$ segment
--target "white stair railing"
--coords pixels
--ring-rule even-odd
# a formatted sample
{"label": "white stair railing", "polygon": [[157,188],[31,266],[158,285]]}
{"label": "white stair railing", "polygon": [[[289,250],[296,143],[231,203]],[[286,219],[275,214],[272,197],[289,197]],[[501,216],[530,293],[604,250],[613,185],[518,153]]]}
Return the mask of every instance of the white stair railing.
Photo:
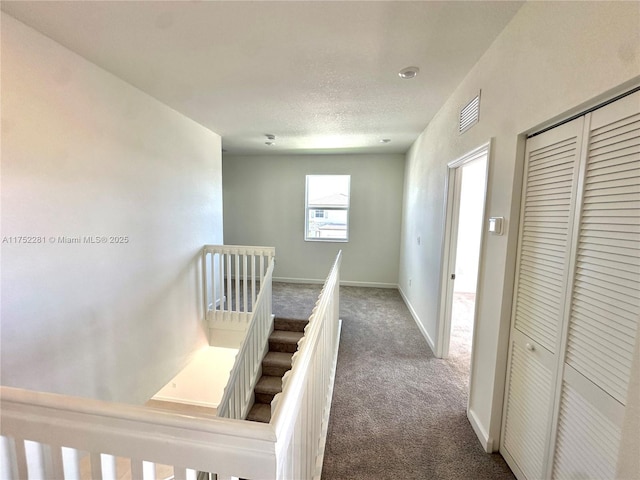
{"label": "white stair railing", "polygon": [[203,248],[202,263],[202,269],[204,277],[203,285],[204,289],[203,296],[205,310],[209,315],[216,315],[231,314],[241,312],[250,313],[257,299],[268,266],[275,256],[275,248],[271,247],[218,245],[207,245]]}
{"label": "white stair railing", "polygon": [[256,301],[251,321],[239,350],[226,387],[217,408],[217,415],[224,418],[245,419],[253,403],[253,392],[260,375],[262,360],[268,349],[268,339],[273,329],[272,300],[272,277],[275,263],[271,261],[262,282],[262,287]]}
{"label": "white stair railing", "polygon": [[120,468],[125,463],[133,479],[140,480],[155,479],[155,465],[170,465],[176,480],[195,479],[197,471],[216,473],[219,480],[237,477],[270,480],[275,478],[275,436],[270,426],[251,422],[214,418],[199,418],[143,407],[5,387],[0,387],[1,435],[0,440],[0,479],[76,479],[85,478],[111,480],[121,477],[121,472],[116,472],[116,457]]}
{"label": "white stair railing", "polygon": [[[114,480],[121,477],[123,464],[133,479],[156,479],[156,469],[168,466],[176,480],[195,480],[199,472],[214,473],[218,480],[245,478],[256,480],[303,480],[320,478],[334,379],[340,329],[339,312],[339,272],[341,257],[339,253],[314,309],[297,353],[293,357],[292,368],[283,378],[283,392],[272,401],[272,423],[265,424],[227,418],[201,417],[143,407],[0,386],[0,479],[53,479],[68,480],[84,478]],[[255,314],[263,318],[262,311],[271,313],[271,278],[274,263],[270,261],[262,280],[261,292],[255,297]],[[242,346],[242,354],[261,359],[259,342],[247,341]],[[236,383],[246,382],[252,363],[246,361],[238,371]],[[234,400],[227,408],[235,413],[243,409]],[[268,336],[263,325],[257,337]],[[235,393],[240,398],[246,398],[245,389]],[[261,296],[267,299],[262,307]]]}
{"label": "white stair railing", "polygon": [[243,340],[252,317],[260,291],[265,284],[268,267],[275,261],[275,248],[271,247],[214,245],[205,245],[202,252],[203,299],[208,327],[209,344],[214,347],[239,348]]}
{"label": "white stair railing", "polygon": [[340,267],[342,255],[340,250],[311,315],[303,337],[292,360],[292,369],[286,373],[283,379],[283,391],[276,395],[272,403],[272,415],[271,424],[276,430],[277,479],[319,479],[321,474],[335,373],[340,333],[339,300]]}

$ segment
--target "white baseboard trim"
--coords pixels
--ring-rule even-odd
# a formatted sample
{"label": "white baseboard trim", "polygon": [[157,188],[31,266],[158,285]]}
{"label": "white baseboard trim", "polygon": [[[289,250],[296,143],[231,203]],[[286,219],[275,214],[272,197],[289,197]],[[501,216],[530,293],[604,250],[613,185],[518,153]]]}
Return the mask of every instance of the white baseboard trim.
{"label": "white baseboard trim", "polygon": [[[363,287],[378,288],[393,289],[398,288],[398,284],[375,282],[365,282],[341,280],[340,283],[341,286],[348,286]],[[274,277],[272,282],[302,284],[324,284],[326,279],[312,279],[300,278],[278,277]]]}
{"label": "white baseboard trim", "polygon": [[316,458],[315,469],[313,476],[314,480],[320,480],[321,476],[325,450],[332,400],[334,387],[337,362],[341,332],[342,320],[339,318],[336,338],[337,346],[332,361],[332,368],[329,383],[329,388],[327,394],[327,404],[323,413],[320,436],[318,453]]}
{"label": "white baseboard trim", "polygon": [[398,284],[398,290],[400,294],[408,308],[412,316],[420,331],[426,340],[430,348],[435,355],[436,350],[435,343],[426,330],[423,325],[420,321],[419,317],[415,310],[400,286]]}
{"label": "white baseboard trim", "polygon": [[475,413],[471,409],[467,409],[467,417],[472,427],[482,446],[487,453],[494,453],[494,442],[493,438],[489,436],[478,420]]}

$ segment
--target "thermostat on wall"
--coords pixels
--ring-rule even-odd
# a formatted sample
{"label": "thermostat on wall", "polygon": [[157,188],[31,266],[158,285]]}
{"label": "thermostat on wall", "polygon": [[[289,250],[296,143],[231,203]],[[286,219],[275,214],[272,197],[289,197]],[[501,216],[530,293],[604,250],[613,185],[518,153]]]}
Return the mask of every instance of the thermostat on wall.
{"label": "thermostat on wall", "polygon": [[491,233],[495,235],[502,235],[503,233],[503,229],[504,217],[490,217],[489,220],[489,233]]}

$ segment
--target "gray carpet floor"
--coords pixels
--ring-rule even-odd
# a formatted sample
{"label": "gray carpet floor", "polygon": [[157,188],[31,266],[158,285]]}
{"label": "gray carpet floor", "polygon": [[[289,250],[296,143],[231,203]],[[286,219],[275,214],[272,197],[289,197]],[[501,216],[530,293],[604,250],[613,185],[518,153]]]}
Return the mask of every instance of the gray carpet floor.
{"label": "gray carpet floor", "polygon": [[[399,294],[396,290],[352,287],[341,287],[341,317],[343,321],[334,392],[322,476],[323,480],[392,479],[515,479],[500,454],[485,454],[466,417],[468,365],[465,359],[440,360],[434,357]],[[321,286],[274,283],[274,313],[279,316],[305,318],[309,316]]]}

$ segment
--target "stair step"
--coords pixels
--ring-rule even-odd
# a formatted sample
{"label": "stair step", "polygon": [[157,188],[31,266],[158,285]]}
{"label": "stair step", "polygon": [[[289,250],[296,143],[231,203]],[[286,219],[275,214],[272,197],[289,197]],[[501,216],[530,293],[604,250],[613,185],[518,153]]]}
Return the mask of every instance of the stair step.
{"label": "stair step", "polygon": [[263,375],[258,381],[254,390],[256,403],[270,404],[276,394],[282,391],[282,377]]}
{"label": "stair step", "polygon": [[288,352],[273,352],[269,351],[265,356],[262,363],[262,375],[282,377],[292,366],[292,353]]}
{"label": "stair step", "polygon": [[309,320],[296,319],[292,318],[276,317],[274,320],[274,330],[281,330],[288,331],[303,332]]}
{"label": "stair step", "polygon": [[294,353],[297,349],[297,343],[303,336],[303,332],[298,332],[279,330],[274,330],[269,338],[269,350],[273,352],[285,352]]}
{"label": "stair step", "polygon": [[269,423],[271,416],[271,408],[270,404],[257,403],[253,405],[247,416],[245,420],[264,423]]}

